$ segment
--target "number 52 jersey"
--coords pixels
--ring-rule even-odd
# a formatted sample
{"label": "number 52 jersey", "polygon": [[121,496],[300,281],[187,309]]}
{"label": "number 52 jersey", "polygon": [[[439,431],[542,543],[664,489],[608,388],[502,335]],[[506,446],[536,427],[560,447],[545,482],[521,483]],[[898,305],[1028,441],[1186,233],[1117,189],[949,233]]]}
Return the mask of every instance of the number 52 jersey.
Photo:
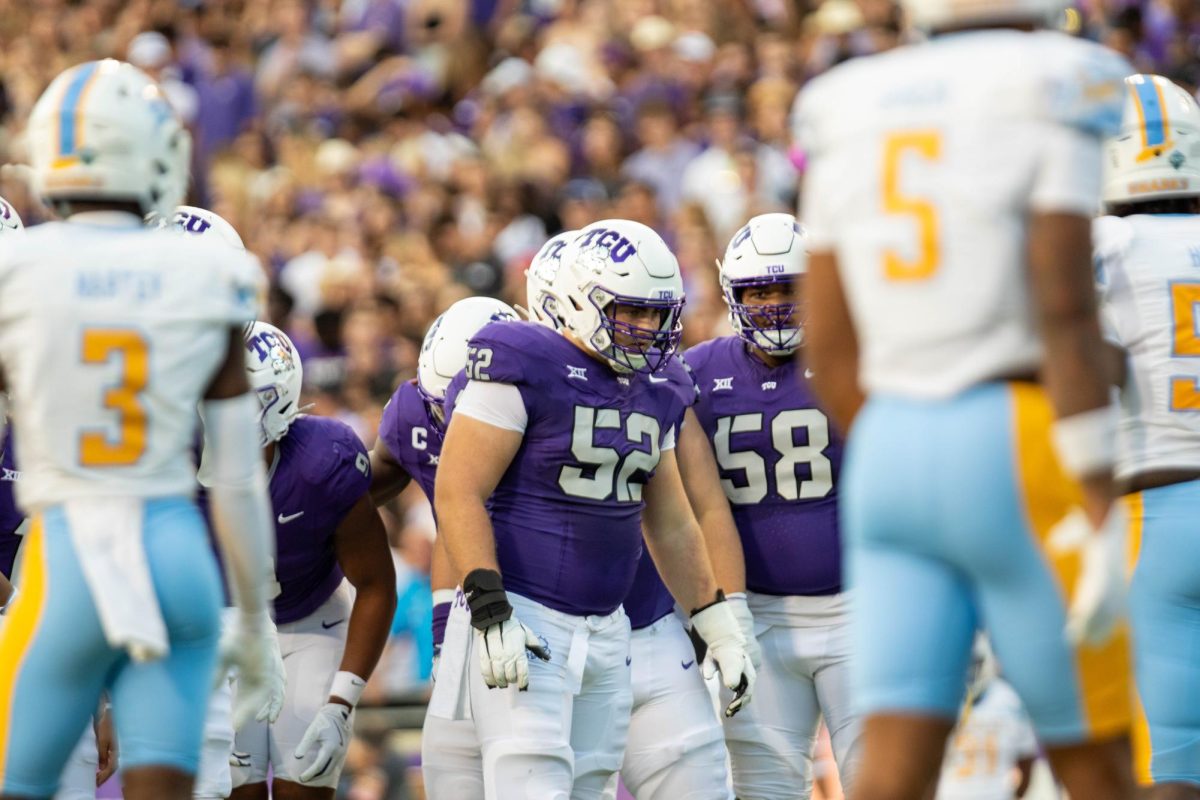
{"label": "number 52 jersey", "polygon": [[712,340],[689,349],[684,355],[700,393],[693,410],[713,447],[723,488],[730,503],[744,549],[747,589],[762,594],[780,596],[833,594],[841,590],[840,549],[836,482],[841,464],[842,444],[799,373],[804,372],[793,359],[773,369],[748,352],[745,344],[737,335]]}
{"label": "number 52 jersey", "polygon": [[0,243],[0,361],[15,404],[13,417],[21,447],[22,480],[17,484],[17,502],[30,514],[70,498],[114,495],[136,497],[191,496],[196,489],[192,453],[198,403],[226,354],[231,329],[255,318],[262,277],[254,258],[215,240],[183,236],[171,230],[149,230],[132,214],[97,212],[72,218],[79,221],[43,224]]}

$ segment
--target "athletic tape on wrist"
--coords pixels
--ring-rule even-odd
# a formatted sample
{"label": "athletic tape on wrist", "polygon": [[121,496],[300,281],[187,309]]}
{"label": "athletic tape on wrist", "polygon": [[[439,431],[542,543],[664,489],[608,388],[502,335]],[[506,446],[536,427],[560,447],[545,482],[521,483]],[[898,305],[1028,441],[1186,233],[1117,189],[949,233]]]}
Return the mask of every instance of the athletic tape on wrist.
{"label": "athletic tape on wrist", "polygon": [[1075,478],[1083,478],[1110,470],[1115,462],[1116,454],[1116,439],[1119,416],[1119,410],[1114,404],[1058,419],[1053,425],[1052,434],[1055,450],[1065,470]]}
{"label": "athletic tape on wrist", "polygon": [[339,671],[335,674],[330,691],[330,696],[340,698],[346,701],[353,707],[357,705],[365,689],[366,681],[353,673],[346,671]]}

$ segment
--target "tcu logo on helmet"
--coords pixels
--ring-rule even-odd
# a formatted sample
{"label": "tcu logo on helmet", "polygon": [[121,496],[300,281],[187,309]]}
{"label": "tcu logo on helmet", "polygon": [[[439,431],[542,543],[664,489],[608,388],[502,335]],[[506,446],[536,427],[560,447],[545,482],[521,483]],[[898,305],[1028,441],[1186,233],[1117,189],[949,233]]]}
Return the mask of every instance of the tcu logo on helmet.
{"label": "tcu logo on helmet", "polygon": [[196,235],[203,234],[211,227],[211,223],[207,220],[195,215],[180,211],[175,213],[172,220],[173,224],[181,230],[187,233]]}
{"label": "tcu logo on helmet", "polygon": [[246,342],[247,350],[254,350],[258,357],[260,362],[270,361],[273,372],[277,375],[295,369],[295,364],[289,343],[271,331],[264,331]]}
{"label": "tcu logo on helmet", "polygon": [[610,261],[621,264],[631,256],[636,254],[637,250],[631,242],[617,231],[602,228],[598,228],[587,232],[584,236],[581,245],[581,249],[597,248],[606,250]]}

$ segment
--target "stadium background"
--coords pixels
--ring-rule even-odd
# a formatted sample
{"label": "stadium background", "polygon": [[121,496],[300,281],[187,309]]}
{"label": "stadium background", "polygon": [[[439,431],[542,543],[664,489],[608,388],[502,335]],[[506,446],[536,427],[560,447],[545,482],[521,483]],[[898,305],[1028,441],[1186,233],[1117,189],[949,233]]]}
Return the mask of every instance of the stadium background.
{"label": "stadium background", "polygon": [[[696,342],[727,331],[713,263],[736,226],[757,212],[794,209],[803,156],[789,147],[788,112],[802,82],[844,59],[890,48],[899,42],[900,13],[889,0],[262,0],[0,0],[0,160],[23,162],[22,126],[36,98],[57,72],[82,61],[108,56],[130,60],[159,79],[195,136],[193,203],[215,210],[235,226],[270,276],[269,320],[291,333],[303,356],[307,395],[316,413],[340,417],[371,445],[383,406],[397,382],[414,377],[419,340],[434,317],[456,299],[479,292],[522,303],[525,265],[548,235],[610,216],[639,220],[659,230],[678,253],[687,288],[686,342]],[[366,700],[390,709],[364,712],[339,797],[367,800],[409,797],[430,656],[428,568],[433,521],[415,486],[385,511],[400,575],[400,603],[391,644]],[[1200,83],[1200,4],[1190,0],[1083,0],[1071,20],[1082,34],[1120,50],[1143,72],[1158,72],[1195,91]],[[8,171],[0,188],[29,225],[46,218],[17,176]],[[374,735],[399,723],[411,730]]]}

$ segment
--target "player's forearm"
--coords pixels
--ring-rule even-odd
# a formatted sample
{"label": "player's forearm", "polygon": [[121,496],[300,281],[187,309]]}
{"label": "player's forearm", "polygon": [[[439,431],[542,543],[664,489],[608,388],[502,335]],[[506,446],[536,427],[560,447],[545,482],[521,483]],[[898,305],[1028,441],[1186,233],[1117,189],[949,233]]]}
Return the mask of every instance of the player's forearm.
{"label": "player's forearm", "polygon": [[704,540],[709,562],[718,586],[728,594],[745,591],[745,561],[740,539],[734,522],[723,494],[719,497],[725,508],[708,509],[703,513],[698,515],[698,521]]}
{"label": "player's forearm", "polygon": [[499,571],[492,525],[483,501],[474,496],[442,492],[440,480],[436,507],[439,523],[439,538],[444,538],[446,551],[457,577],[456,584],[466,575],[476,569],[487,569]]}
{"label": "player's forearm", "polygon": [[370,494],[373,503],[377,506],[381,506],[395,498],[411,482],[411,477],[395,459],[380,440],[370,452],[371,478]]}
{"label": "player's forearm", "polygon": [[447,550],[444,536],[439,533],[435,540],[431,558],[430,581],[432,591],[447,589],[452,590],[458,585],[460,574],[455,568]]}
{"label": "player's forearm", "polygon": [[684,610],[691,610],[711,603],[717,592],[718,584],[709,561],[700,527],[690,518],[685,523],[669,528],[644,525],[645,541],[657,569],[669,591]]}
{"label": "player's forearm", "polygon": [[720,478],[716,462],[709,443],[693,411],[689,409],[680,428],[676,449],[679,468],[687,497],[702,531],[710,563],[719,586],[727,593],[745,591],[745,564],[740,538]]}
{"label": "player's forearm", "polygon": [[859,364],[859,348],[853,322],[841,284],[836,259],[831,252],[819,252],[811,255],[806,285],[807,318],[805,343],[801,353],[807,367],[812,373],[812,384],[822,408],[833,420],[843,434],[847,434],[865,399],[858,382]]}
{"label": "player's forearm", "polygon": [[355,586],[356,594],[349,621],[346,644],[340,670],[367,679],[371,676],[386,646],[397,604],[395,583],[376,582]]}

